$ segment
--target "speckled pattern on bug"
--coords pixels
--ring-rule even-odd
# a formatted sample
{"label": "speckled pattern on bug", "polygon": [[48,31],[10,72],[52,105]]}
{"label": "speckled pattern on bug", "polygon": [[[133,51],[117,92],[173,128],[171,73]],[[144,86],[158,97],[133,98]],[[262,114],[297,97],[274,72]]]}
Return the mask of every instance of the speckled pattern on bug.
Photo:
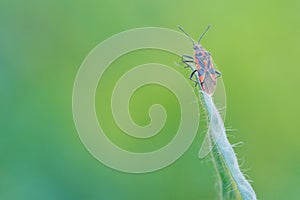
{"label": "speckled pattern on bug", "polygon": [[194,54],[194,56],[184,55],[182,57],[182,61],[190,67],[190,63],[194,63],[196,69],[191,73],[190,77],[191,81],[193,76],[196,72],[197,73],[199,81],[201,85],[201,89],[209,95],[213,95],[216,87],[216,80],[221,74],[220,72],[214,69],[214,65],[210,53],[204,49],[200,43],[201,40],[210,27],[210,24],[205,31],[202,34],[199,39],[197,43],[193,40],[191,36],[186,32],[185,32],[183,28],[179,26],[178,27],[185,35],[189,37],[193,44]]}

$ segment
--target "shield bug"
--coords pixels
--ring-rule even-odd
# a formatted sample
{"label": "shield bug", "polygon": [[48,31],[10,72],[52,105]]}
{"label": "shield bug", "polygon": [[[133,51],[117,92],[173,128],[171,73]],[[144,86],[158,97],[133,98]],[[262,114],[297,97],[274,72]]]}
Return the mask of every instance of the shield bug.
{"label": "shield bug", "polygon": [[[193,40],[191,36],[186,32],[185,33],[184,29],[180,26],[177,27],[192,41],[194,52],[194,57],[187,55],[182,55],[182,60],[186,65],[187,63],[187,67],[192,67],[190,68],[195,69],[190,75],[190,79],[194,81],[192,78],[195,73],[197,73],[199,81],[201,85],[201,89],[207,94],[211,96],[214,92],[216,87],[216,79],[221,76],[220,72],[214,69],[214,65],[210,53],[204,49],[200,43],[201,40],[210,28],[211,26],[209,25],[206,30],[202,33],[197,43]],[[191,66],[190,62],[191,63],[195,63],[195,67]],[[198,81],[195,81],[197,86]]]}

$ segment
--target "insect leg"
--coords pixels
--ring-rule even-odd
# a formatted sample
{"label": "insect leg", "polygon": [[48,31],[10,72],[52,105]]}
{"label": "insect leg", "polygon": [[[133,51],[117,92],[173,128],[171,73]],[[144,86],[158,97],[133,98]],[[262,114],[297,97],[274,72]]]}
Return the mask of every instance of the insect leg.
{"label": "insect leg", "polygon": [[216,75],[217,73],[217,78],[221,77],[222,73],[216,70],[215,71]]}
{"label": "insect leg", "polygon": [[193,57],[189,55],[183,54],[182,56],[182,60],[184,60],[184,58],[188,58],[192,60],[195,59]]}
{"label": "insect leg", "polygon": [[191,73],[190,77],[190,81],[191,79],[194,83],[195,81],[195,88],[197,86],[198,82],[192,79],[193,75],[198,71],[196,70],[195,70]]}
{"label": "insect leg", "polygon": [[183,54],[181,58],[182,58],[182,62],[186,63],[187,62],[194,62],[194,58],[191,56],[184,54]]}
{"label": "insect leg", "polygon": [[196,71],[197,73],[197,70],[196,70],[194,70],[190,75],[190,80],[192,80],[192,78]]}
{"label": "insect leg", "polygon": [[184,67],[186,68],[191,67],[192,68],[194,67],[190,65],[190,63],[194,63],[194,61],[192,60],[183,60],[182,62],[186,64],[187,66]]}
{"label": "insect leg", "polygon": [[184,60],[182,61],[186,64],[190,63],[194,63],[194,61],[192,60]]}
{"label": "insect leg", "polygon": [[189,67],[193,69],[195,67],[193,66],[188,62],[183,62],[187,65],[183,68],[189,68]]}

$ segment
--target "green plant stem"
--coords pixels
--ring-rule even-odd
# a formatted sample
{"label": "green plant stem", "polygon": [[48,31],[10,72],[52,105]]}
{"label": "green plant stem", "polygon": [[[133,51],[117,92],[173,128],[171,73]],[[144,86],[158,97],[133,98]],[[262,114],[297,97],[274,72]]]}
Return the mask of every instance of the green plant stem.
{"label": "green plant stem", "polygon": [[[200,94],[203,98],[203,103],[207,112],[208,117],[209,121],[209,126],[212,130],[210,132],[211,134],[209,135],[212,146],[213,145],[211,154],[212,154],[213,161],[220,178],[221,191],[221,195],[222,199],[235,199],[252,200],[256,200],[256,195],[253,189],[241,171],[239,167],[236,155],[233,149],[226,136],[226,132],[223,121],[213,101],[212,97],[203,92],[200,86],[200,83],[197,76],[195,75],[198,85],[200,89]],[[195,70],[194,66],[190,66],[191,70]]]}
{"label": "green plant stem", "polygon": [[210,126],[213,127],[210,137],[213,145],[215,143],[212,150],[212,156],[215,163],[216,169],[221,177],[222,195],[222,199],[234,199],[255,200],[256,196],[253,189],[242,173],[239,167],[236,155],[233,149],[226,136],[226,134],[223,121],[213,101],[211,96],[206,95],[206,93],[202,92],[204,102],[210,121],[209,123],[214,123]]}

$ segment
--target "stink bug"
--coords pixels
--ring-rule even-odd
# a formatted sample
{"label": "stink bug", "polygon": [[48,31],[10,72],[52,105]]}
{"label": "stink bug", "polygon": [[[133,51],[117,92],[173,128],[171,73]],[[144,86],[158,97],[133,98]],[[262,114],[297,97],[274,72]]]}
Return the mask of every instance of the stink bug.
{"label": "stink bug", "polygon": [[[198,78],[201,85],[201,89],[207,94],[211,96],[214,92],[216,87],[216,78],[220,77],[221,73],[218,71],[214,69],[212,58],[209,52],[204,49],[200,43],[201,40],[206,33],[210,28],[210,24],[205,31],[202,34],[199,39],[197,43],[193,40],[191,36],[186,32],[185,33],[184,29],[180,26],[177,27],[192,41],[194,52],[194,57],[187,55],[182,55],[182,60],[186,65],[187,63],[187,67],[191,67],[193,69],[195,68],[189,64],[194,63],[196,69],[191,73],[190,77],[191,81],[193,76],[197,71]],[[195,81],[197,86],[198,81]]]}

